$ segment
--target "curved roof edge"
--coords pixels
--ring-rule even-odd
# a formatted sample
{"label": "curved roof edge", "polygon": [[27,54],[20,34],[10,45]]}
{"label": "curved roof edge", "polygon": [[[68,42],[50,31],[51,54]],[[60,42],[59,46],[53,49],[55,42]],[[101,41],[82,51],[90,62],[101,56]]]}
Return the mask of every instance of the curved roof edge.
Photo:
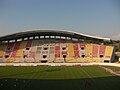
{"label": "curved roof edge", "polygon": [[5,38],[11,36],[15,36],[24,34],[35,33],[49,32],[54,32],[58,33],[56,32],[60,33],[69,34],[67,33],[72,34],[74,35],[74,34],[86,37],[97,39],[105,40],[106,41],[110,41],[111,39],[110,38],[106,38],[95,36],[84,34],[72,31],[65,30],[61,29],[63,30],[55,29],[30,29],[32,30],[28,30],[20,32],[15,33],[2,36],[0,38]]}

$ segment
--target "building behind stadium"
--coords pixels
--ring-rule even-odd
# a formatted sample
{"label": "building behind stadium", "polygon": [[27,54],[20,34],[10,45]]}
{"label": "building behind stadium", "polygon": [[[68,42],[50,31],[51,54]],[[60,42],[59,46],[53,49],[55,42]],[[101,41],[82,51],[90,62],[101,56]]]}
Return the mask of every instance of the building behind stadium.
{"label": "building behind stadium", "polygon": [[109,38],[105,38],[88,35],[70,31],[62,30],[33,30],[35,31],[30,31],[20,32],[8,35],[2,36],[0,38],[0,61],[1,63],[5,62],[10,63],[21,63],[25,62],[32,63],[30,62],[39,63],[60,63],[64,62],[68,63],[77,63],[75,62],[83,63],[88,62],[86,63],[93,62],[102,62],[100,63],[109,62],[113,62],[114,60],[114,48],[111,44],[110,45],[111,41]]}

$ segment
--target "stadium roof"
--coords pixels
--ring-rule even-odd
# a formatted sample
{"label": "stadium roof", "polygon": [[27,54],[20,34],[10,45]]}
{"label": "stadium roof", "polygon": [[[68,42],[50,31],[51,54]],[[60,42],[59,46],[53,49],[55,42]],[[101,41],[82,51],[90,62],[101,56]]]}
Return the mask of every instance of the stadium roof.
{"label": "stadium roof", "polygon": [[84,34],[76,32],[64,30],[50,29],[40,29],[38,30],[30,30],[22,32],[15,33],[3,36],[0,37],[0,41],[9,40],[17,39],[22,38],[34,36],[40,35],[43,36],[45,35],[48,36],[46,35],[51,36],[63,36],[77,38],[83,38],[92,39],[101,40],[105,41],[103,40],[108,41],[110,41],[110,38],[105,38],[94,36]]}

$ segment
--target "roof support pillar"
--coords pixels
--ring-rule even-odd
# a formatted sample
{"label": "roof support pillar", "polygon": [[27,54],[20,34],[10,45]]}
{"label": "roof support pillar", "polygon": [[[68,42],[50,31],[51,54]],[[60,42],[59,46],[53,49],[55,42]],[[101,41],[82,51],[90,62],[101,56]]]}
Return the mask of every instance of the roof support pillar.
{"label": "roof support pillar", "polygon": [[87,40],[86,37],[84,37],[84,41],[86,44]]}
{"label": "roof support pillar", "polygon": [[56,40],[56,35],[55,38]]}
{"label": "roof support pillar", "polygon": [[15,39],[15,42],[17,42],[17,39]]}
{"label": "roof support pillar", "polygon": [[35,36],[33,36],[33,40],[35,40]]}
{"label": "roof support pillar", "polygon": [[8,43],[10,43],[10,40],[8,40]]}
{"label": "roof support pillar", "polygon": [[51,36],[49,36],[49,39],[51,39]]}
{"label": "roof support pillar", "polygon": [[67,37],[65,37],[65,40],[67,40]]}
{"label": "roof support pillar", "polygon": [[22,38],[22,41],[24,41],[24,38]]}
{"label": "roof support pillar", "polygon": [[29,41],[29,37],[27,37],[28,39]]}
{"label": "roof support pillar", "polygon": [[2,41],[0,41],[0,44],[2,44]]}
{"label": "roof support pillar", "polygon": [[61,40],[61,35],[60,38]]}

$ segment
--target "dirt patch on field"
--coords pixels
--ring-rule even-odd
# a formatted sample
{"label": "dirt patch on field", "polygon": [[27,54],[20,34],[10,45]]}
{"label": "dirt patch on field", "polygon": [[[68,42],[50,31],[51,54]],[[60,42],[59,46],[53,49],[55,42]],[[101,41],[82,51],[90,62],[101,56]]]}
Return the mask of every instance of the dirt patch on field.
{"label": "dirt patch on field", "polygon": [[115,76],[120,76],[120,71],[118,71],[114,72],[112,69],[104,67],[105,66],[99,66],[112,74],[117,75]]}

